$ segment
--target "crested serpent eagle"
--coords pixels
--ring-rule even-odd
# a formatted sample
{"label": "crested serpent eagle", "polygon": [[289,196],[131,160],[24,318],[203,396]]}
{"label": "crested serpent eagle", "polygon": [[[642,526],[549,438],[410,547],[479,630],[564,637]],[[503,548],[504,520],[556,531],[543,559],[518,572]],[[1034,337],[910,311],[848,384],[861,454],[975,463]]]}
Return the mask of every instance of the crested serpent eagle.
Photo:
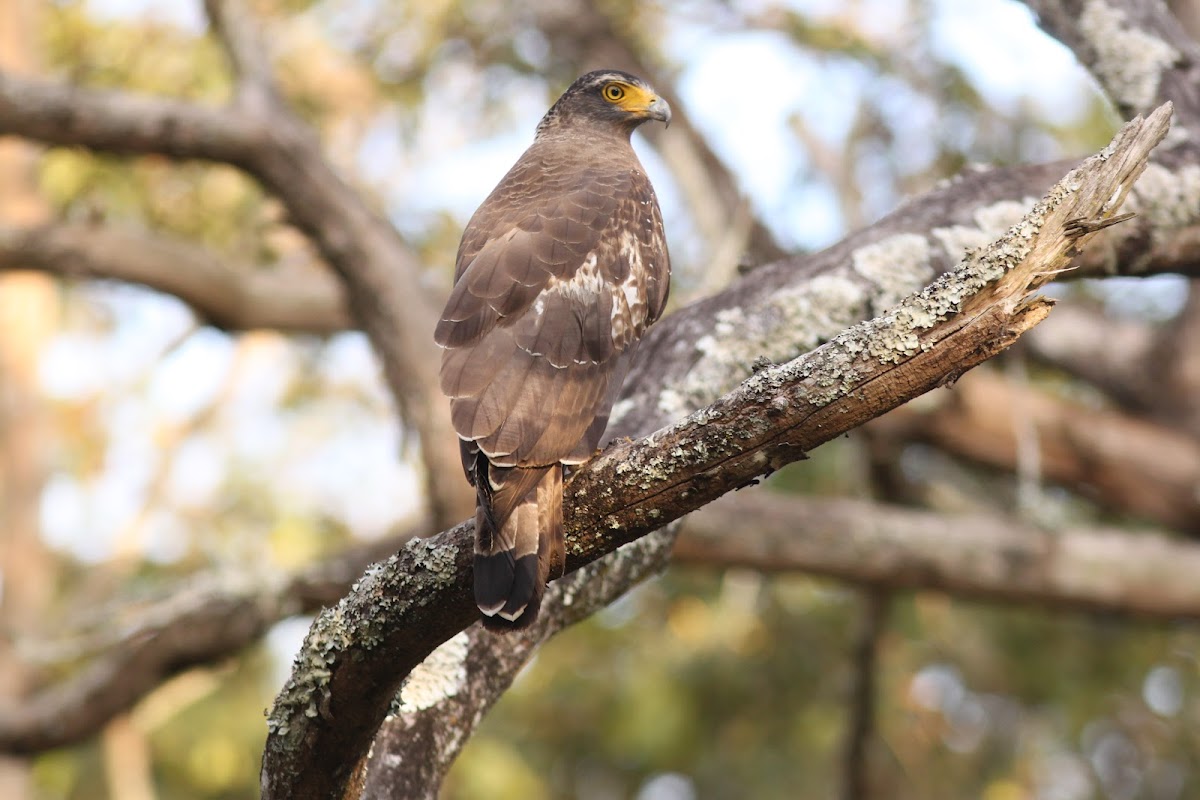
{"label": "crested serpent eagle", "polygon": [[457,257],[454,287],[436,329],[435,340],[443,348],[440,387],[450,399],[453,424],[459,436],[464,469],[477,494],[474,590],[485,624],[497,628],[520,628],[534,622],[547,581],[562,575],[565,561],[562,514],[563,467],[587,461],[596,450],[640,337],[662,313],[668,293],[670,269],[660,210],[652,187],[630,144],[631,133],[646,120],[670,121],[670,107],[644,81],[623,71],[591,71],[574,82],[540,120],[534,141],[472,216],[463,234]]}

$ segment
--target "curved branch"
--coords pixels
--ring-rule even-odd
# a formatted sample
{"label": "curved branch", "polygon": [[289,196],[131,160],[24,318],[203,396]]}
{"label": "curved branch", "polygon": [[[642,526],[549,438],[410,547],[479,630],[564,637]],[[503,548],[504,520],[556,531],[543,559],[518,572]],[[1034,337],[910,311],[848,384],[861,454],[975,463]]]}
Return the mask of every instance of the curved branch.
{"label": "curved branch", "polygon": [[1200,45],[1193,41],[1162,0],[1024,0],[1037,16],[1040,26],[1070,48],[1101,84],[1124,118],[1143,113],[1168,99],[1175,104],[1180,130],[1186,128],[1193,137],[1200,131]]}
{"label": "curved branch", "polygon": [[[1078,220],[1098,221],[1114,214],[1156,143],[1166,134],[1170,111],[1166,106],[1147,119],[1130,122],[1106,151],[1072,172],[1016,226],[993,245],[969,256],[958,270],[897,305],[887,315],[855,326],[815,351],[783,365],[765,368],[714,404],[647,438],[618,444],[579,469],[566,488],[564,506],[569,572],[588,564],[773,469],[802,457],[804,452],[950,379],[1006,348],[1049,313],[1049,301],[1027,296],[1068,265],[1071,252],[1093,233]],[[362,762],[404,675],[477,616],[470,597],[471,524],[465,523],[434,538],[413,542],[395,557],[370,569],[351,594],[313,624],[288,682],[271,711],[262,773],[264,798],[337,797],[362,769]],[[612,569],[613,560],[604,560],[593,569]]]}
{"label": "curved branch", "polygon": [[[362,196],[335,172],[308,126],[278,102],[213,109],[167,99],[57,85],[0,71],[0,134],[18,135],[49,144],[70,145],[121,154],[153,154],[230,163],[251,174],[282,201],[293,223],[307,235],[344,282],[351,308],[382,360],[387,381],[406,421],[420,433],[427,475],[426,487],[432,513],[442,524],[471,512],[475,495],[464,481],[438,480],[461,470],[457,439],[450,424],[449,410],[437,389],[438,354],[428,343],[437,317],[432,303],[425,302],[418,261],[389,222],[365,204]],[[252,31],[240,28],[234,44],[240,50]],[[222,8],[236,0],[222,0]]]}
{"label": "curved branch", "polygon": [[200,580],[184,586],[139,623],[135,630],[124,632],[122,646],[115,647],[66,682],[39,693],[16,707],[0,708],[0,751],[19,754],[30,754],[75,742],[96,734],[106,723],[169,677],[194,665],[209,663],[245,647],[260,638],[286,611],[277,605],[284,596],[259,573]]}
{"label": "curved branch", "polygon": [[1147,519],[1175,530],[1196,534],[1200,529],[1200,500],[1195,489],[1200,483],[1200,444],[1177,430],[1108,410],[1090,408],[1032,389],[1019,389],[997,376],[981,371],[960,382],[944,404],[928,409],[905,409],[874,424],[877,430],[930,442],[941,448],[980,463],[1007,470],[1015,468],[1019,453],[1015,422],[1019,416],[1035,429],[1041,469],[1047,481],[1068,485],[1109,510]]}
{"label": "curved branch", "polygon": [[271,268],[227,264],[204,248],[177,239],[105,225],[60,223],[20,229],[0,226],[0,269],[33,269],[70,278],[105,278],[140,284],[173,295],[189,305],[204,321],[228,330],[269,328],[285,332],[332,333],[351,326],[342,284],[322,268],[305,269]]}
{"label": "curved branch", "polygon": [[23,76],[0,69],[0,134],[14,135],[49,144],[76,145],[118,154],[158,154],[181,159],[198,159],[227,163],[246,168],[268,135],[261,119],[228,111],[175,100],[116,91],[79,88]]}
{"label": "curved branch", "polygon": [[[70,651],[67,657],[74,661],[98,649],[104,651],[79,672],[24,699],[19,706],[0,706],[0,753],[30,754],[79,742],[98,733],[114,716],[125,711],[172,676],[194,666],[213,663],[232,656],[260,638],[278,621],[297,614],[314,613],[336,602],[368,565],[394,551],[412,536],[411,531],[383,542],[350,549],[338,557],[286,578],[261,572],[203,574],[172,588],[170,596],[137,613],[136,623],[99,633],[109,640],[53,649]],[[31,649],[29,643],[22,643],[21,650]],[[46,649],[46,643],[32,647]],[[136,612],[123,611],[122,617]]]}

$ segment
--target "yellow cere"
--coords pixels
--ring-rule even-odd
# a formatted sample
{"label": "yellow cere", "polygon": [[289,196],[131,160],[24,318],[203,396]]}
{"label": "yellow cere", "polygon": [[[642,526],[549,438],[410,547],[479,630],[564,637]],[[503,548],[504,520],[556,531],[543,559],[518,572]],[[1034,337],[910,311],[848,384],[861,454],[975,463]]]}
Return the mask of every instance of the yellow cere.
{"label": "yellow cere", "polygon": [[638,112],[647,110],[652,102],[656,100],[658,96],[651,92],[634,85],[619,81],[613,81],[606,84],[603,88],[602,93],[605,99],[628,112]]}

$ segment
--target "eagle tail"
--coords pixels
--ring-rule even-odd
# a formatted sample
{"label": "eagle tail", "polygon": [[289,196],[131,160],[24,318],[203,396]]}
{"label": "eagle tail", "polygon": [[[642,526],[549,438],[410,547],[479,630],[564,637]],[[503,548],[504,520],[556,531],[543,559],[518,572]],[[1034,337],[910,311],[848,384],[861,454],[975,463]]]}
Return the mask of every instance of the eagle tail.
{"label": "eagle tail", "polygon": [[498,629],[519,629],[531,625],[536,619],[546,582],[562,575],[565,563],[562,511],[562,466],[558,464],[536,468],[498,467],[479,457],[475,479],[477,494],[474,582],[475,598],[487,627]]}

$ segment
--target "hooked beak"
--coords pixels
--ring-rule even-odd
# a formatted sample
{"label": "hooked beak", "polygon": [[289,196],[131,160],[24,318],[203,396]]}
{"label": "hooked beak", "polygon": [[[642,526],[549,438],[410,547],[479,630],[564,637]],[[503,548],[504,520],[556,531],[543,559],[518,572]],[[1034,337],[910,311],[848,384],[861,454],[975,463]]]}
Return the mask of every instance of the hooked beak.
{"label": "hooked beak", "polygon": [[670,107],[668,103],[665,99],[656,96],[647,107],[646,112],[649,119],[663,122],[665,126],[669,127],[672,115]]}

